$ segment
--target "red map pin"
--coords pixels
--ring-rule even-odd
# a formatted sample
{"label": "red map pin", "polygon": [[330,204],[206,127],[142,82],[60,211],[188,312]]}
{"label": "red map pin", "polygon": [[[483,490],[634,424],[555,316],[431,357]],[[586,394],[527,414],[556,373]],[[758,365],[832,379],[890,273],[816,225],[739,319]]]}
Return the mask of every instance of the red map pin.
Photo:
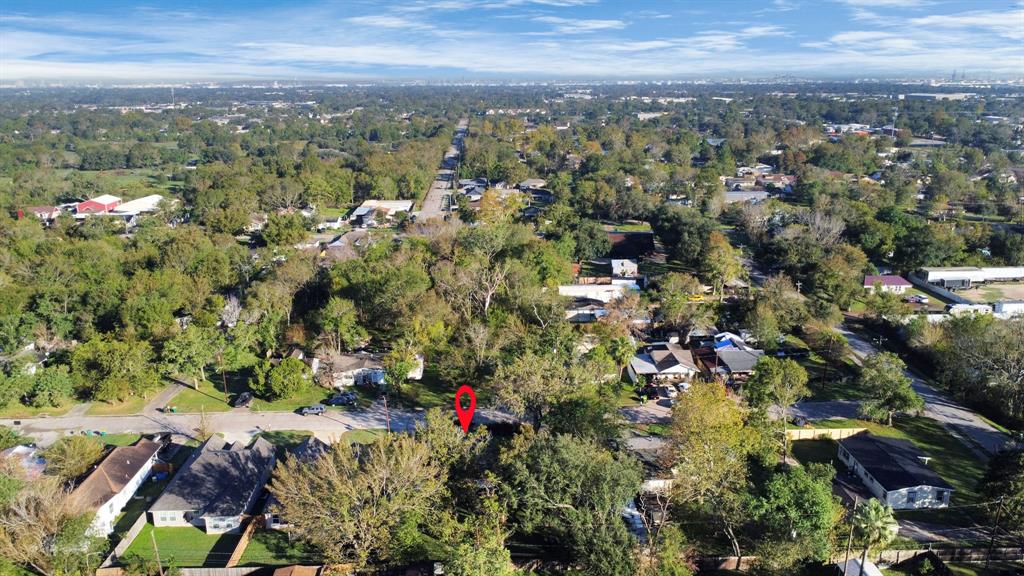
{"label": "red map pin", "polygon": [[[463,385],[457,391],[455,395],[455,408],[462,428],[466,434],[472,420],[476,404],[476,398],[473,389],[467,385]],[[468,395],[470,400],[468,408],[463,408],[460,402],[460,397],[464,395]]]}

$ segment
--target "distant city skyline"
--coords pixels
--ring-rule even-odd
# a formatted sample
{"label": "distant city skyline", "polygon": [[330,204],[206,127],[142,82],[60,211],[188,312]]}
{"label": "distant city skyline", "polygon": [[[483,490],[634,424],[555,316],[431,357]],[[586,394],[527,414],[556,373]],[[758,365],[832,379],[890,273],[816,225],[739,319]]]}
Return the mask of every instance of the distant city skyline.
{"label": "distant city skyline", "polygon": [[1024,2],[980,0],[437,0],[381,2],[367,0],[286,2],[263,0],[217,2],[215,7],[200,3],[111,1],[81,3],[9,0],[0,19],[0,83],[51,81],[73,83],[96,82],[225,81],[249,79],[343,80],[348,79],[564,79],[725,78],[791,75],[808,78],[931,77],[971,76],[1024,77]]}

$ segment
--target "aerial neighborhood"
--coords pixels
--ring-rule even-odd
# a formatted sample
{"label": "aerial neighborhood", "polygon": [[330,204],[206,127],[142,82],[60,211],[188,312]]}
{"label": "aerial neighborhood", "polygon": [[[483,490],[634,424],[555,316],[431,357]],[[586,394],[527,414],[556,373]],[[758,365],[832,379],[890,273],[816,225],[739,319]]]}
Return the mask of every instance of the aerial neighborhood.
{"label": "aerial neighborhood", "polygon": [[1019,86],[822,82],[779,86],[773,82],[549,83],[518,85],[237,85],[5,91],[0,113],[0,575],[209,576],[356,574],[665,576],[669,575],[1014,574],[1020,567],[1024,533],[1024,111]]}

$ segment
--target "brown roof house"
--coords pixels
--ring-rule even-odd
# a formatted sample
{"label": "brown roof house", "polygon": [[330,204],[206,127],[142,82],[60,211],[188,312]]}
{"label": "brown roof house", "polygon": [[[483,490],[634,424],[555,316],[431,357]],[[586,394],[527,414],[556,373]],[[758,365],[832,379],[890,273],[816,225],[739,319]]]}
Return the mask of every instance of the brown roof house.
{"label": "brown roof house", "polygon": [[211,534],[240,532],[243,517],[250,513],[270,475],[275,463],[275,451],[273,445],[259,437],[249,448],[239,443],[229,443],[214,435],[196,450],[149,510],[150,520],[155,527],[179,527],[196,526]]}
{"label": "brown roof house", "polygon": [[115,448],[75,489],[72,494],[73,498],[95,511],[95,516],[89,530],[90,534],[104,538],[113,531],[115,520],[122,509],[130,500],[147,478],[157,458],[161,444],[147,439],[141,439],[134,445]]}

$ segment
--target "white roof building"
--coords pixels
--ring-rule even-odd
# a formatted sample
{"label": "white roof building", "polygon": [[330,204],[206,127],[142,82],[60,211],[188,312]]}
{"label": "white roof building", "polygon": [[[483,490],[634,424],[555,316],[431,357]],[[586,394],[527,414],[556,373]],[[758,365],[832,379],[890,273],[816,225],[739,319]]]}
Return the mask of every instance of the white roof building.
{"label": "white roof building", "polygon": [[147,213],[156,211],[160,203],[165,200],[164,197],[158,194],[154,194],[119,204],[111,213],[121,215],[137,215],[143,213]]}

